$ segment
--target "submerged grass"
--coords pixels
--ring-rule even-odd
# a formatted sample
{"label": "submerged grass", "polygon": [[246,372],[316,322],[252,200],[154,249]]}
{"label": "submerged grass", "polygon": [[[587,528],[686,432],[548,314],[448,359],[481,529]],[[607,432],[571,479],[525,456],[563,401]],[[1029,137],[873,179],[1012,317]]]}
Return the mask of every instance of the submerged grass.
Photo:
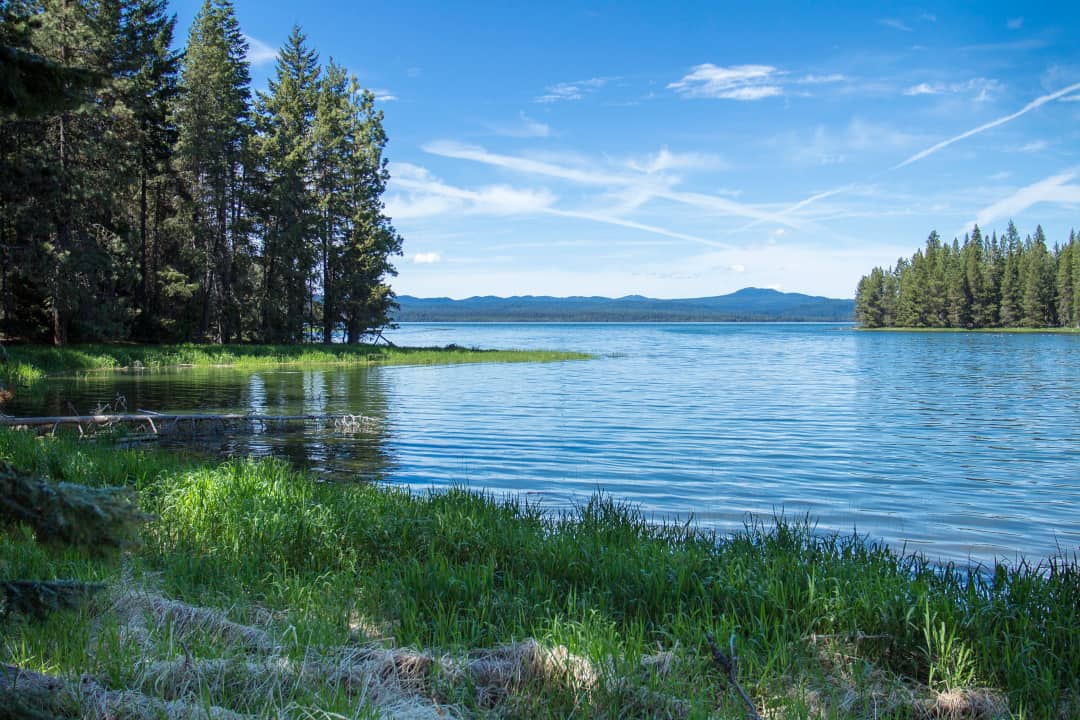
{"label": "submerged grass", "polygon": [[586,359],[590,356],[581,353],[535,350],[485,350],[455,346],[420,348],[379,345],[214,345],[192,344],[152,345],[120,344],[90,344],[76,346],[12,345],[7,348],[9,359],[0,369],[9,386],[28,384],[47,375],[82,373],[105,370],[141,368],[151,369],[180,366],[225,366],[252,369],[282,365],[318,365],[341,364],[368,365],[411,365],[489,362],[543,362]]}
{"label": "submerged grass", "polygon": [[[88,673],[107,692],[129,687],[158,702],[182,699],[250,715],[290,717],[743,717],[744,711],[711,658],[704,633],[735,639],[741,682],[761,709],[775,718],[1076,717],[1080,709],[1080,568],[1077,557],[991,568],[939,567],[857,536],[819,535],[804,517],[752,521],[740,532],[720,538],[687,525],[651,525],[639,512],[602,495],[561,516],[516,499],[496,499],[463,489],[421,496],[391,487],[318,483],[278,460],[199,463],[174,454],[127,451],[0,431],[0,460],[62,481],[136,487],[144,510],[154,515],[135,554],[112,560],[37,545],[24,528],[0,534],[0,577],[39,578],[69,577],[113,583],[116,600],[39,622],[9,620],[0,630],[0,662],[73,678]],[[151,589],[150,600],[130,601],[132,587]]]}

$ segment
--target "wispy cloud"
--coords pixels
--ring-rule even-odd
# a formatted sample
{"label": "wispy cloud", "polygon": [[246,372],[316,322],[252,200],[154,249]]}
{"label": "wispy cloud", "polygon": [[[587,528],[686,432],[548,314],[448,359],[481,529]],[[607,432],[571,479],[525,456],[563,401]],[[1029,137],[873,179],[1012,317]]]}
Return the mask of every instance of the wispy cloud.
{"label": "wispy cloud", "polygon": [[724,67],[706,63],[694,67],[681,80],[668,84],[666,88],[674,90],[683,97],[694,98],[711,98],[751,101],[784,94],[778,82],[779,76],[783,74],[774,67],[765,65],[743,65]]}
{"label": "wispy cloud", "polygon": [[683,233],[652,225],[645,224],[608,214],[595,212],[581,211],[560,210],[553,208],[546,208],[545,214],[562,217],[580,219],[648,232],[653,234],[700,243],[707,246],[723,248],[727,247],[725,244],[693,235]]}
{"label": "wispy cloud", "polygon": [[1021,29],[1024,23],[1024,17],[1016,17],[1008,20],[1006,24],[1007,28],[1011,30],[1017,30]]}
{"label": "wispy cloud", "polygon": [[[657,226],[638,222],[603,212],[559,209],[552,206],[557,198],[546,190],[521,190],[502,185],[473,190],[452,186],[434,177],[426,168],[406,163],[399,163],[392,166],[392,190],[411,192],[417,197],[403,198],[392,195],[387,204],[391,216],[401,216],[400,209],[425,207],[432,211],[430,215],[440,215],[450,212],[497,215],[546,215],[584,220],[627,228],[667,237],[691,241],[712,247],[727,247],[723,243]],[[430,202],[430,198],[435,198],[443,202]],[[415,258],[413,262],[425,262]]]}
{"label": "wispy cloud", "polygon": [[638,205],[652,198],[662,199],[699,208],[719,215],[768,220],[793,227],[803,228],[807,224],[797,220],[778,216],[768,210],[722,197],[700,193],[682,192],[674,189],[680,178],[659,174],[631,173],[585,167],[570,167],[551,162],[525,157],[492,153],[483,148],[450,141],[436,141],[422,146],[425,151],[432,154],[482,163],[525,174],[546,176],[581,184],[608,188],[632,188],[640,194]]}
{"label": "wispy cloud", "polygon": [[1023,188],[983,209],[969,226],[973,224],[986,225],[1000,219],[1014,216],[1037,204],[1045,203],[1066,204],[1080,204],[1080,185],[1067,184],[1078,175],[1075,169],[1048,178]]}
{"label": "wispy cloud", "polygon": [[902,93],[906,96],[937,95],[974,93],[974,102],[986,102],[1002,91],[1004,87],[998,80],[985,78],[973,78],[964,82],[944,83],[940,82],[932,83],[923,82],[906,88]]}
{"label": "wispy cloud", "polygon": [[938,85],[934,85],[924,82],[905,89],[902,93],[907,96],[931,95],[940,94],[944,90]]}
{"label": "wispy cloud", "polygon": [[266,43],[252,36],[244,34],[243,37],[248,44],[247,59],[252,65],[258,66],[274,62],[278,55],[278,50]]}
{"label": "wispy cloud", "polygon": [[886,18],[878,20],[878,23],[891,28],[905,32],[913,32],[912,28],[900,19],[892,18]]}
{"label": "wispy cloud", "polygon": [[1016,148],[1016,152],[1031,153],[1036,153],[1045,150],[1049,147],[1049,143],[1044,140],[1034,140]]}
{"label": "wispy cloud", "polygon": [[828,84],[845,82],[850,81],[848,77],[842,74],[836,73],[822,75],[808,74],[794,81],[800,84],[813,85]]}
{"label": "wispy cloud", "polygon": [[394,206],[398,204],[404,207],[424,200],[424,196],[442,198],[453,202],[445,203],[430,203],[426,206],[437,214],[453,211],[472,214],[507,215],[535,213],[553,204],[557,198],[547,189],[519,189],[504,185],[485,186],[477,190],[464,189],[447,184],[435,177],[425,168],[407,163],[396,163],[391,166],[391,188],[395,191],[405,191],[418,194],[419,198],[406,198],[404,203],[397,199],[388,203],[392,212],[398,212]]}
{"label": "wispy cloud", "polygon": [[440,254],[436,252],[418,252],[413,255],[412,260],[413,264],[436,264],[441,262],[442,258]]}
{"label": "wispy cloud", "polygon": [[519,112],[519,124],[511,126],[502,126],[493,128],[496,134],[507,137],[524,138],[536,138],[549,137],[552,133],[549,125],[529,117],[523,112]]}
{"label": "wispy cloud", "polygon": [[862,157],[872,153],[912,147],[927,140],[927,138],[886,125],[871,122],[856,116],[844,128],[832,129],[820,124],[808,132],[793,132],[782,134],[771,141],[794,165],[818,165],[823,166],[843,164],[854,158]]}
{"label": "wispy cloud", "polygon": [[673,170],[684,170],[715,171],[729,169],[729,164],[722,156],[712,153],[690,152],[686,153],[672,152],[665,146],[657,152],[627,162],[627,166],[636,171],[652,174]]}
{"label": "wispy cloud", "polygon": [[381,88],[374,88],[370,91],[374,94],[376,101],[385,102],[395,101],[399,99],[392,91]]}
{"label": "wispy cloud", "polygon": [[596,77],[590,79],[568,82],[557,83],[546,87],[544,93],[533,100],[537,103],[550,103],[582,100],[588,95],[596,91],[608,83],[611,78]]}
{"label": "wispy cloud", "polygon": [[1016,112],[1002,117],[984,124],[948,139],[919,152],[891,168],[895,170],[906,166],[925,158],[955,143],[1011,121],[1047,103],[1080,90],[1080,82],[1059,90],[1042,96],[1032,101]]}

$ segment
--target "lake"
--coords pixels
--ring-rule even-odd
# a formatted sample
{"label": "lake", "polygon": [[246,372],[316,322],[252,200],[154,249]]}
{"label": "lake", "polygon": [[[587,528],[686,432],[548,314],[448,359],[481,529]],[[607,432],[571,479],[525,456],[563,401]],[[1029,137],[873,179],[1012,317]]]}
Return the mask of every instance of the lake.
{"label": "lake", "polygon": [[227,455],[281,455],[328,478],[377,480],[419,488],[459,485],[527,497],[553,509],[571,506],[599,490],[638,505],[655,520],[686,520],[725,530],[741,527],[748,514],[809,514],[823,531],[858,532],[941,560],[974,561],[1037,559],[1080,549],[1080,337],[1038,334],[870,333],[835,324],[409,324],[388,335],[398,344],[579,350],[597,354],[596,360],[558,363],[256,371],[196,369],[51,380],[46,392],[20,396],[6,411],[13,414],[65,414],[124,396],[128,407],[172,412],[359,413],[380,419],[379,431],[354,437],[322,426],[223,437],[208,450]]}

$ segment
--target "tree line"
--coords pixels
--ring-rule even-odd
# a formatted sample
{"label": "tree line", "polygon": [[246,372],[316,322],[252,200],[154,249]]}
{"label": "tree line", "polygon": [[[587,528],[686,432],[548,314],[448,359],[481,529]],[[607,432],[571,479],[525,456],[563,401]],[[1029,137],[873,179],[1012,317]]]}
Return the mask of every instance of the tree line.
{"label": "tree line", "polygon": [[1006,231],[1000,238],[995,231],[987,238],[976,225],[963,241],[943,242],[935,231],[930,233],[925,246],[909,259],[901,258],[891,269],[875,268],[858,282],[855,310],[857,323],[865,327],[955,328],[1080,327],[1080,236],[1071,230],[1067,243],[1049,248],[1041,226],[1022,240],[1011,220]]}
{"label": "tree line", "polygon": [[0,336],[57,343],[112,340],[294,343],[343,335],[352,343],[386,325],[395,300],[387,278],[396,274],[391,258],[401,254],[402,240],[384,210],[382,196],[389,178],[384,151],[387,139],[374,95],[332,59],[324,65],[297,26],[280,51],[266,92],[252,92],[246,43],[229,0],[205,0],[192,25],[185,49],[174,49],[175,16],[168,14],[165,0],[8,0],[0,14]]}

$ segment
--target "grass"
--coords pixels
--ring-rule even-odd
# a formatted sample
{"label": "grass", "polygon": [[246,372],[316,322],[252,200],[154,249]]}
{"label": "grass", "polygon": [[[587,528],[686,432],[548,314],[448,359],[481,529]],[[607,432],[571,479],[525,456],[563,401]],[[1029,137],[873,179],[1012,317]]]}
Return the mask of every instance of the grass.
{"label": "grass", "polygon": [[[418,496],[393,487],[319,483],[277,460],[205,463],[162,452],[127,451],[0,431],[0,460],[62,481],[136,487],[144,509],[156,517],[145,529],[142,549],[113,560],[37,544],[18,527],[0,536],[0,577],[38,578],[71,577],[112,583],[120,598],[37,622],[10,620],[0,628],[0,661],[73,678],[87,673],[108,689],[131,688],[161,699],[180,698],[270,717],[375,717],[380,712],[406,717],[744,717],[744,710],[709,655],[704,634],[736,639],[740,680],[760,708],[782,718],[1075,717],[1080,707],[1080,566],[1076,558],[990,568],[939,567],[857,536],[819,535],[805,517],[754,521],[732,536],[716,537],[687,525],[652,525],[637,511],[602,495],[562,516],[519,500],[494,498],[462,489]],[[134,605],[124,590],[149,587],[162,600]],[[149,630],[134,632],[131,617],[142,617]]]}
{"label": "grass", "polygon": [[152,345],[120,344],[89,344],[63,347],[39,345],[12,345],[7,347],[9,361],[0,368],[0,378],[12,387],[31,383],[48,375],[82,373],[130,368],[153,369],[180,366],[226,366],[247,369],[254,369],[284,365],[308,366],[338,364],[369,365],[412,365],[493,362],[543,362],[586,359],[590,356],[581,353],[535,350],[484,350],[453,345],[427,348],[393,347],[382,345],[214,345],[192,344]]}

